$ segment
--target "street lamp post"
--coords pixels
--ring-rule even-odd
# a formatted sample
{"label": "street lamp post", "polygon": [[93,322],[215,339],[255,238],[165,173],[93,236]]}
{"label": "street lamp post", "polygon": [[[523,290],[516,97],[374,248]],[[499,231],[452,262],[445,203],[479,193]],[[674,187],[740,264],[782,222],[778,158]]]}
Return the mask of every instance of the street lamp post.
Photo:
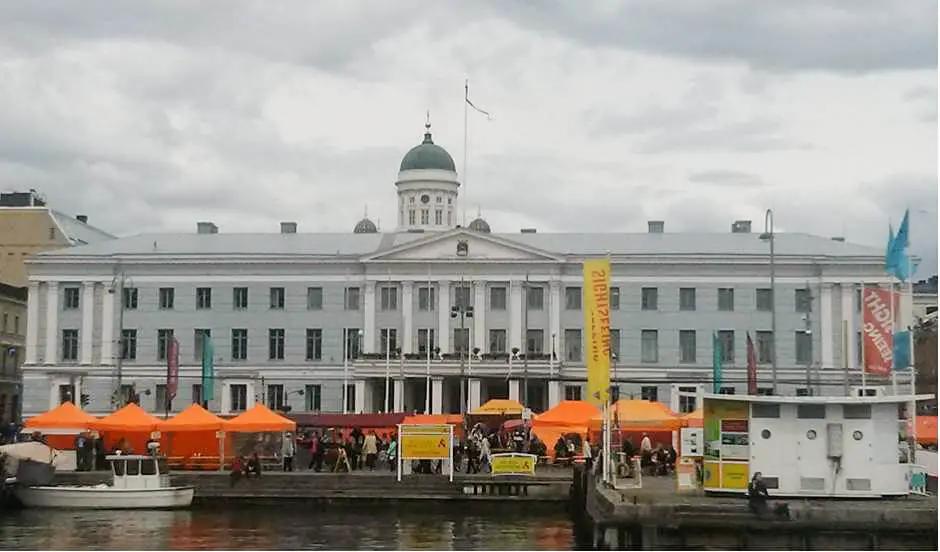
{"label": "street lamp post", "polygon": [[[456,303],[451,309],[451,318],[460,318],[461,340],[460,349],[459,353],[460,357],[460,412],[465,414],[467,406],[467,385],[465,367],[465,355],[472,349],[472,341],[467,334],[466,321],[467,318],[473,319],[474,313],[474,307],[470,305],[472,292],[472,283],[470,288],[461,285],[461,295]],[[463,295],[467,289],[471,290],[465,298]],[[467,341],[463,342],[464,337],[467,337]]]}
{"label": "street lamp post", "polygon": [[769,242],[770,266],[771,306],[771,353],[772,375],[772,394],[777,395],[777,344],[776,321],[776,299],[775,276],[775,237],[773,219],[773,211],[770,209],[765,210],[764,231],[760,236],[761,239]]}

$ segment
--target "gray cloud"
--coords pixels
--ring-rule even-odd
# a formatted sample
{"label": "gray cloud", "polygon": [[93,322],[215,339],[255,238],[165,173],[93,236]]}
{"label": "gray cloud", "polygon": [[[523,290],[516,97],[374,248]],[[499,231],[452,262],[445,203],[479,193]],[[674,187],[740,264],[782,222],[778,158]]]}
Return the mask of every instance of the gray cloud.
{"label": "gray cloud", "polygon": [[765,120],[752,120],[743,122],[700,126],[693,126],[680,130],[676,129],[659,131],[651,134],[640,142],[637,152],[647,154],[663,154],[681,152],[705,152],[728,151],[754,153],[785,150],[804,150],[811,149],[811,145],[794,140],[785,135],[782,125],[778,122]]}
{"label": "gray cloud", "polygon": [[689,181],[696,184],[712,185],[724,188],[752,188],[764,186],[765,182],[758,175],[732,170],[711,170],[705,171],[695,172],[689,175]]}
{"label": "gray cloud", "polygon": [[931,69],[937,67],[937,4],[933,2],[885,2],[877,0],[856,0],[849,4],[835,0],[790,0],[786,2],[757,2],[750,0],[720,0],[677,2],[650,0],[616,1],[588,4],[562,1],[495,0],[493,9],[508,14],[521,25],[570,37],[580,42],[644,52],[710,60],[740,61],[753,66],[778,71],[821,69],[848,72],[863,72],[899,69]]}

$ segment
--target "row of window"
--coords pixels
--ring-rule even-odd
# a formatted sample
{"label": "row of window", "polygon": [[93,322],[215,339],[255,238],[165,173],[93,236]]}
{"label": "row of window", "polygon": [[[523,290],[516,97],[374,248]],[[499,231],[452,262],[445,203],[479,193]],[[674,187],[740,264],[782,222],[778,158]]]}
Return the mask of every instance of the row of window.
{"label": "row of window", "polygon": [[11,315],[7,312],[3,312],[0,318],[0,333],[18,335],[20,335],[20,315]]}
{"label": "row of window", "polygon": [[[378,287],[379,308],[384,311],[394,311],[399,309],[399,290],[397,286],[387,285]],[[545,287],[527,285],[526,302],[529,310],[543,310],[545,303]],[[507,310],[507,286],[490,286],[489,291],[489,309],[494,310]],[[641,311],[658,311],[659,288],[645,286],[641,291]],[[694,311],[698,309],[696,288],[679,288],[679,311]],[[418,287],[418,309],[425,311],[435,310],[435,286]],[[796,289],[794,297],[794,308],[796,312],[807,313],[811,311],[813,298],[810,289]],[[717,311],[731,312],[735,310],[735,296],[733,288],[718,288]],[[582,310],[582,291],[580,286],[565,287],[565,310]],[[472,305],[472,289],[467,284],[453,288],[453,306],[464,307]],[[360,310],[360,286],[351,286],[344,289],[343,305],[345,310]],[[197,310],[212,309],[213,289],[209,287],[200,287],[195,289],[195,304]],[[773,307],[773,297],[771,288],[757,288],[755,310],[770,312]],[[270,309],[285,309],[287,290],[283,287],[270,287],[268,297],[268,304]],[[307,287],[306,304],[308,310],[323,310],[323,287]],[[67,286],[64,291],[64,310],[80,309],[80,288]],[[232,304],[234,309],[247,309],[249,301],[249,288],[236,286],[232,291]],[[160,309],[169,310],[175,307],[175,288],[158,288],[158,304]],[[124,309],[133,310],[138,308],[140,291],[136,288],[124,288],[123,293]],[[620,287],[610,287],[610,309],[620,310]]]}
{"label": "row of window", "polygon": [[[658,363],[660,354],[659,329],[640,330],[640,357],[642,363]],[[698,362],[698,330],[678,330],[679,362],[693,364]],[[564,361],[581,362],[583,358],[582,330],[578,329],[566,329],[564,333]],[[305,360],[318,361],[323,359],[324,329],[308,328],[305,332]],[[773,361],[773,333],[769,331],[755,331],[754,345],[758,364],[767,364]],[[812,334],[802,331],[795,331],[795,355],[797,364],[811,364],[813,360]],[[282,328],[268,329],[268,360],[285,360],[286,331]],[[722,362],[732,364],[739,359],[735,348],[735,330],[719,330],[717,334]],[[248,360],[248,329],[231,329],[231,360]],[[62,333],[62,361],[77,361],[79,346],[79,329],[64,329]],[[138,329],[123,329],[119,352],[124,360],[136,360],[138,356]],[[487,354],[508,354],[506,329],[489,329]],[[545,354],[545,334],[543,329],[529,329],[526,334],[526,352],[531,355]],[[417,331],[417,354],[427,354],[438,346],[434,328],[422,328]],[[361,352],[361,336],[358,328],[347,328],[342,330],[345,335],[345,354],[351,359]],[[382,328],[380,332],[379,352],[396,352],[399,346],[397,328]],[[157,334],[157,361],[166,360],[175,333],[173,329],[158,329]],[[204,345],[211,336],[211,329],[195,329],[193,335],[194,360],[202,360]],[[470,328],[454,328],[453,333],[453,351],[466,351],[470,349]],[[621,356],[621,333],[619,329],[611,329],[611,353],[615,360]],[[552,343],[551,354],[557,358],[557,353]]]}

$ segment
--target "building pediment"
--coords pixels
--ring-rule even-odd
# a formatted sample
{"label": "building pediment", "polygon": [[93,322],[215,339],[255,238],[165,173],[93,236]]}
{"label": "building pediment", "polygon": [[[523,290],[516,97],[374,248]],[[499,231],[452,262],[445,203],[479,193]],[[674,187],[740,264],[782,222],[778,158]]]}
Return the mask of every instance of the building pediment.
{"label": "building pediment", "polygon": [[498,262],[502,261],[563,262],[562,258],[553,254],[502,238],[464,229],[457,229],[450,231],[432,235],[376,253],[362,259],[364,262],[373,261],[422,261],[461,260]]}

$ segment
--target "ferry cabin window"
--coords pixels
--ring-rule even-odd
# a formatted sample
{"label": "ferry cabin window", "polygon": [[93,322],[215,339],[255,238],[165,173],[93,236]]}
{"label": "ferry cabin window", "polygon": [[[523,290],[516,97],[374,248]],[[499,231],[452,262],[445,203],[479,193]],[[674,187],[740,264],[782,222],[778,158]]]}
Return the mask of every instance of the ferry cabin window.
{"label": "ferry cabin window", "polygon": [[751,414],[753,418],[775,419],[780,417],[780,408],[779,404],[770,404],[752,403],[751,408]]}
{"label": "ferry cabin window", "polygon": [[141,475],[156,475],[156,463],[154,458],[150,458],[142,460],[141,471]]}
{"label": "ferry cabin window", "polygon": [[125,472],[125,460],[115,460],[112,461],[114,473],[117,476],[123,476]]}
{"label": "ferry cabin window", "polygon": [[826,419],[826,405],[822,404],[803,404],[797,406],[797,415],[798,419]]}
{"label": "ferry cabin window", "polygon": [[139,460],[127,460],[127,469],[126,474],[129,476],[134,476],[139,475],[140,469]]}
{"label": "ferry cabin window", "polygon": [[157,465],[159,469],[159,474],[165,474],[169,473],[168,464],[168,460],[164,457],[159,457],[157,460]]}
{"label": "ferry cabin window", "polygon": [[847,404],[843,406],[843,419],[871,419],[871,405],[867,404],[861,404],[855,405]]}

